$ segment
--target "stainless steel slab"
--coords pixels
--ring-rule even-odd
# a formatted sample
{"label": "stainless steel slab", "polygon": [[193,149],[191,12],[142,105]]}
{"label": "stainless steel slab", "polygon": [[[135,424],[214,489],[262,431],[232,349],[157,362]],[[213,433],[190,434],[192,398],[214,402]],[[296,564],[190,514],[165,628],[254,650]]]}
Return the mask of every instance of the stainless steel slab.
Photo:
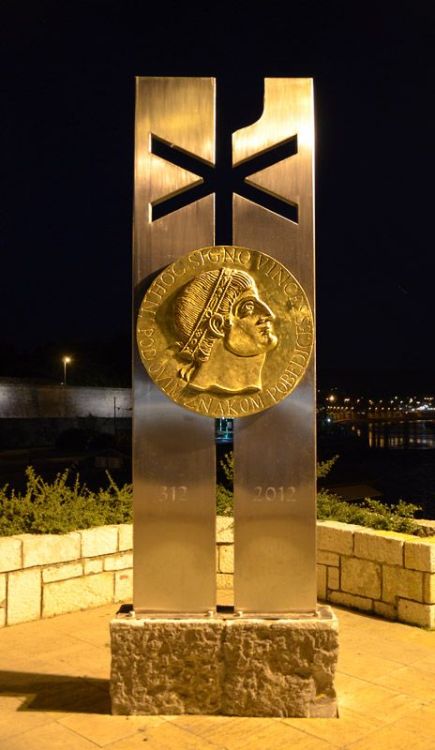
{"label": "stainless steel slab", "polygon": [[[272,408],[258,415],[236,420],[234,441],[235,467],[235,608],[247,613],[285,613],[314,611],[316,606],[316,572],[315,557],[316,525],[315,493],[316,489],[315,412],[315,364],[313,358],[303,380],[291,395]],[[297,154],[249,177],[251,183],[298,206],[298,223],[292,222],[239,196],[233,196],[233,243],[266,252],[288,267],[305,289],[314,311],[313,163],[313,95],[311,79],[265,79],[264,115],[255,123],[233,135],[233,161],[238,163],[292,136],[297,136]]]}
{"label": "stainless steel slab", "polygon": [[[134,492],[134,607],[137,612],[182,614],[186,612],[204,614],[215,607],[215,462],[214,421],[186,411],[165,397],[146,376],[135,346],[134,353],[134,384],[133,470]],[[213,78],[137,78],[135,141],[135,186],[133,264],[134,307],[136,311],[152,274],[192,249],[214,244],[214,200],[211,195],[157,220],[152,222],[151,204],[196,183],[198,177],[150,153],[152,134],[210,162],[214,162],[215,138],[215,94]]]}

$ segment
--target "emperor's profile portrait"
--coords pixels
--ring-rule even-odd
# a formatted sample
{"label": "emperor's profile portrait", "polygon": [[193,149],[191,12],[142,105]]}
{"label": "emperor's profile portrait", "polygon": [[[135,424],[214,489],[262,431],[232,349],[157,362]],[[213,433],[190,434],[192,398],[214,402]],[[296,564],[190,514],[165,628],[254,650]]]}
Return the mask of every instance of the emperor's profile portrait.
{"label": "emperor's profile portrait", "polygon": [[254,280],[246,271],[225,267],[200,273],[180,289],[174,301],[173,322],[178,345],[177,357],[180,361],[178,376],[188,384],[191,389],[226,394],[233,394],[254,392],[262,389],[261,373],[267,354],[277,346],[278,339],[274,331],[274,314],[268,305],[261,299]]}

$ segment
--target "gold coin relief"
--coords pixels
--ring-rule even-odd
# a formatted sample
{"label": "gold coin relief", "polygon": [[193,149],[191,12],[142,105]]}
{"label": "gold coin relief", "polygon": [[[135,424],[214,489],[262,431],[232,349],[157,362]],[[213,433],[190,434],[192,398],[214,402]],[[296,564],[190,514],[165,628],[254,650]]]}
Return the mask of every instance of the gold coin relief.
{"label": "gold coin relief", "polygon": [[239,417],[263,411],[290,394],[301,379],[307,367],[313,346],[313,317],[305,292],[292,274],[280,263],[262,252],[234,246],[217,246],[193,251],[169,266],[152,282],[142,301],[137,321],[137,341],[142,362],[152,380],[173,401],[189,409],[211,417]]}

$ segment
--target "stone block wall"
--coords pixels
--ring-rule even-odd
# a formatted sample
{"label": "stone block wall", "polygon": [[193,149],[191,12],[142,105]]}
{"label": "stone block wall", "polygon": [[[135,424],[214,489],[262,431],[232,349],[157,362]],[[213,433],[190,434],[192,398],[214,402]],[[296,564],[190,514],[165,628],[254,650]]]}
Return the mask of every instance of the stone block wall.
{"label": "stone block wall", "polygon": [[[0,626],[22,622],[131,599],[132,595],[132,525],[123,524],[82,530],[63,535],[23,535],[12,537],[0,537]],[[419,538],[399,533],[378,531],[331,521],[318,522],[318,547],[317,560],[318,596],[320,600],[374,613],[386,618],[435,629],[435,537]],[[233,518],[217,518],[217,589],[232,589],[234,567]]]}
{"label": "stone block wall", "polygon": [[32,535],[28,534],[12,537],[0,537],[0,626],[14,624],[124,600],[131,597],[132,585],[132,525],[123,524],[82,530],[62,535]]}
{"label": "stone block wall", "polygon": [[383,617],[430,628],[435,628],[435,537],[422,538],[394,532],[380,531],[329,521],[318,523],[318,587],[319,597],[331,602],[375,613]]}
{"label": "stone block wall", "polygon": [[[319,600],[374,613],[385,618],[435,629],[435,537],[420,538],[400,533],[374,530],[359,526],[332,521],[325,521],[317,523],[317,575]],[[218,549],[218,588],[231,589],[233,585],[233,561],[232,518],[218,519],[217,545]]]}

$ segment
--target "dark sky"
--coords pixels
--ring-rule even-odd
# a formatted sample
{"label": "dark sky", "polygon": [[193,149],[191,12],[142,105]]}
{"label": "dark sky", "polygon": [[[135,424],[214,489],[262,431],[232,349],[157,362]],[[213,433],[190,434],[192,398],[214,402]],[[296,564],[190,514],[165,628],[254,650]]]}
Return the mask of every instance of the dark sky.
{"label": "dark sky", "polygon": [[81,339],[91,341],[129,333],[133,164],[134,75],[214,75],[225,92],[235,128],[258,116],[257,83],[266,75],[315,77],[317,119],[317,276],[318,362],[320,370],[385,371],[400,382],[410,374],[429,380],[435,371],[434,318],[434,147],[434,12],[432,3],[316,3],[203,3],[197,12],[192,4],[94,0],[69,2],[3,0],[0,10],[2,187],[1,205],[1,342],[14,341],[23,347]]}

